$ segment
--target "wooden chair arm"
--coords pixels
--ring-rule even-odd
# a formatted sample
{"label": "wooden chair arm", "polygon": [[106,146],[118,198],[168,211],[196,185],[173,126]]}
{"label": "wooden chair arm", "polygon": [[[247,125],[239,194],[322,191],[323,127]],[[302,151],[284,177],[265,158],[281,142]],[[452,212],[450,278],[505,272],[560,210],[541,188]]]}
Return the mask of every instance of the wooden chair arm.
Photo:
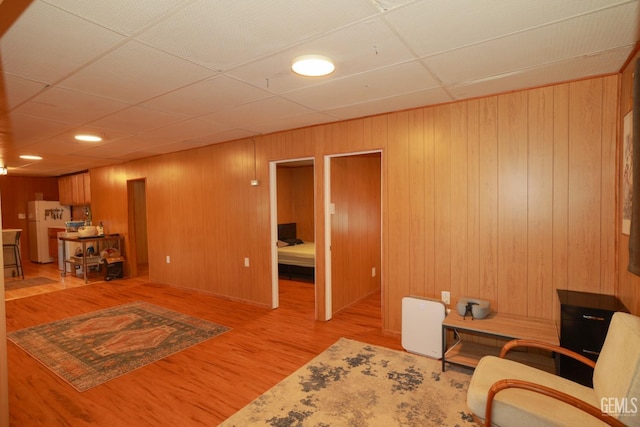
{"label": "wooden chair arm", "polygon": [[488,393],[485,414],[485,427],[491,427],[492,409],[493,401],[495,396],[499,391],[511,388],[519,388],[539,393],[564,402],[581,410],[597,418],[610,426],[619,427],[625,427],[624,423],[584,401],[568,394],[542,385],[515,379],[504,379],[498,381],[492,385]]}
{"label": "wooden chair arm", "polygon": [[565,355],[583,363],[592,368],[595,368],[596,362],[580,354],[568,349],[558,346],[541,341],[522,339],[515,339],[508,342],[503,346],[499,357],[504,358],[509,351],[517,347],[532,347],[544,349]]}

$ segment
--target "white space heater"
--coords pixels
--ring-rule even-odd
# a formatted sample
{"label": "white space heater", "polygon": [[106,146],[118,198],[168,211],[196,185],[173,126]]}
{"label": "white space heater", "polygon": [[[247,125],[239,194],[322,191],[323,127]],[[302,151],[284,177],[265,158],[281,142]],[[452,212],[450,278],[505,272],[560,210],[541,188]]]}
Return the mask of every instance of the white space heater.
{"label": "white space heater", "polygon": [[446,305],[441,301],[419,297],[404,297],[402,300],[402,331],[401,344],[403,348],[409,352],[418,354],[433,358],[440,359],[442,356],[442,323],[446,314]]}

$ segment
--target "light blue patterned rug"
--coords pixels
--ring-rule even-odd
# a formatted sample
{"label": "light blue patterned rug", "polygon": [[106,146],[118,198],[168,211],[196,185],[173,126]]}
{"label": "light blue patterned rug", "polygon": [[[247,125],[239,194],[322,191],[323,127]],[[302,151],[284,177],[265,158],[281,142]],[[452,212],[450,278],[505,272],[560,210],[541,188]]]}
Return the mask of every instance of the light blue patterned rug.
{"label": "light blue patterned rug", "polygon": [[421,356],[342,338],[335,344],[225,421],[219,426],[269,426],[273,427],[296,426],[314,427],[341,426],[371,427],[376,426],[476,426],[466,405],[466,393],[470,377],[469,373],[453,369],[441,373],[441,362]]}

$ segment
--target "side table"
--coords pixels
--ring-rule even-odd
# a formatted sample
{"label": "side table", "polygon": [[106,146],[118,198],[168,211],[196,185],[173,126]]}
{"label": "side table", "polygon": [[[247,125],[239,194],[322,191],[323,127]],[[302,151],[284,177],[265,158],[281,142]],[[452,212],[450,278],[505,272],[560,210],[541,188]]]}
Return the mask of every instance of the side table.
{"label": "side table", "polygon": [[[480,358],[486,355],[499,355],[501,347],[470,342],[460,339],[451,345],[447,343],[447,331],[461,332],[501,339],[533,339],[559,346],[559,339],[555,323],[551,320],[512,315],[494,312],[490,313],[486,318],[472,320],[469,316],[465,319],[456,312],[452,310],[442,323],[443,354],[442,359],[442,371],[446,370],[446,363],[475,368]],[[508,357],[551,372],[555,371],[554,359],[537,353],[517,352],[511,352]]]}

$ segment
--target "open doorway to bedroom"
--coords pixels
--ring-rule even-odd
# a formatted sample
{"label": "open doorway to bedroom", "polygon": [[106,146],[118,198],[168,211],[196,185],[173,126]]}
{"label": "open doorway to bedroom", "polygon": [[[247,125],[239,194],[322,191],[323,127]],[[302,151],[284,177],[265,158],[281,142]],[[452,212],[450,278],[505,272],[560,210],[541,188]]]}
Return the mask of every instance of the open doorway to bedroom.
{"label": "open doorway to bedroom", "polygon": [[273,287],[272,304],[274,308],[279,306],[281,292],[294,291],[311,301],[315,306],[315,189],[314,158],[300,159],[272,162],[270,171],[271,187],[271,205],[272,241],[276,241],[277,249],[273,269]]}

